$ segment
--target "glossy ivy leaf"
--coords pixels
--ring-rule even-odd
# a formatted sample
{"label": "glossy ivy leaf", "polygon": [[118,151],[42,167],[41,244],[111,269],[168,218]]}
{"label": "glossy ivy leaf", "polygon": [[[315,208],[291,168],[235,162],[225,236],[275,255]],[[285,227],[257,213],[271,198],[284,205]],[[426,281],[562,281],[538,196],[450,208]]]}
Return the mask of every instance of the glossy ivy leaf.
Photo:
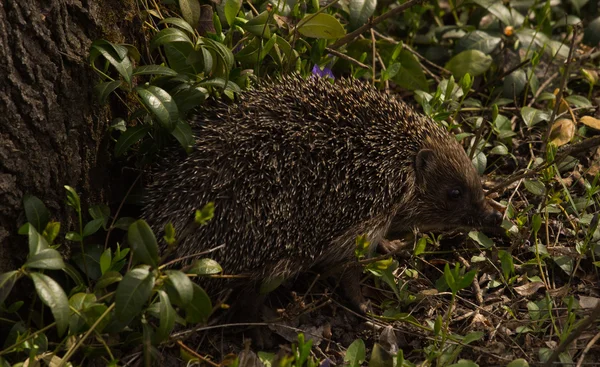
{"label": "glossy ivy leaf", "polygon": [[200,259],[194,262],[187,272],[188,274],[205,275],[211,275],[221,273],[222,269],[220,265],[215,261],[211,259],[206,258]]}
{"label": "glossy ivy leaf", "polygon": [[236,17],[240,10],[242,4],[242,0],[225,0],[223,5],[223,9],[227,23],[231,26],[233,25]]}
{"label": "glossy ivy leaf", "polygon": [[212,304],[210,299],[205,291],[200,286],[195,283],[192,283],[193,289],[193,296],[192,300],[185,309],[186,313],[186,321],[192,323],[206,322],[212,311]]}
{"label": "glossy ivy leaf", "polygon": [[375,10],[377,4],[377,0],[350,0],[349,7],[350,22],[350,26],[352,30],[356,29],[365,24],[368,20],[373,14]]}
{"label": "glossy ivy leaf", "polygon": [[164,19],[159,22],[159,24],[167,24],[175,26],[182,29],[189,33],[189,35],[194,35],[194,30],[190,24],[186,21],[180,18],[173,17],[169,17]]}
{"label": "glossy ivy leaf", "polygon": [[134,69],[133,75],[153,75],[170,76],[174,76],[178,75],[176,71],[170,68],[164,66],[158,65],[143,65],[145,66],[140,66]]}
{"label": "glossy ivy leaf", "polygon": [[192,300],[194,291],[193,287],[192,282],[188,276],[181,271],[173,270],[168,270],[164,273],[167,275],[167,282],[165,283],[170,291],[169,294],[171,295],[175,295],[173,302],[183,307],[187,307]]}
{"label": "glossy ivy leaf", "polygon": [[194,138],[191,126],[187,122],[183,120],[179,120],[175,128],[171,133],[177,140],[184,150],[189,153],[193,146],[194,142]]}
{"label": "glossy ivy leaf", "polygon": [[159,259],[157,242],[154,234],[148,224],[143,220],[138,220],[131,224],[128,230],[128,241],[133,252],[134,257],[139,263],[150,265],[154,268],[157,267]]}
{"label": "glossy ivy leaf", "polygon": [[21,275],[20,271],[13,270],[15,271],[11,271],[1,274],[0,275],[0,304],[2,304],[10,293],[14,285]]}
{"label": "glossy ivy leaf", "polygon": [[172,306],[169,298],[166,292],[162,290],[159,290],[158,293],[160,301],[160,317],[159,326],[156,331],[155,337],[155,341],[159,342],[167,339],[174,327],[176,313]]}
{"label": "glossy ivy leaf", "polygon": [[50,218],[50,214],[45,206],[42,201],[38,198],[34,196],[30,195],[25,195],[23,199],[23,203],[27,222],[31,223],[39,233],[43,232],[46,227],[48,223]]}
{"label": "glossy ivy leaf", "polygon": [[94,93],[98,98],[100,104],[105,104],[107,101],[109,95],[118,88],[121,84],[120,80],[105,82],[97,84],[94,88]]}
{"label": "glossy ivy leaf", "polygon": [[49,247],[47,240],[41,235],[37,231],[34,226],[29,223],[27,223],[19,229],[19,234],[27,234],[28,238],[29,252],[28,256],[32,256]]}
{"label": "glossy ivy leaf", "polygon": [[54,270],[58,270],[63,269],[65,265],[63,261],[62,257],[58,251],[51,248],[47,248],[40,251],[34,255],[29,257],[27,261],[24,265],[24,267],[29,268],[50,269]]}
{"label": "glossy ivy leaf", "polygon": [[176,104],[172,97],[169,93],[162,89],[152,85],[150,85],[145,88],[139,86],[135,89],[146,108],[154,115],[161,126],[171,132],[175,127],[179,118],[179,112]]}
{"label": "glossy ivy leaf", "polygon": [[98,40],[93,42],[90,48],[90,61],[93,65],[98,56],[101,55],[115,68],[128,84],[131,84],[132,74],[132,63],[128,56],[129,50],[124,46],[111,43],[105,40]]}
{"label": "glossy ivy leaf", "polygon": [[271,38],[271,31],[268,22],[270,18],[270,13],[267,11],[263,11],[263,12],[251,19],[240,27],[255,36],[260,37],[267,38]]}
{"label": "glossy ivy leaf", "polygon": [[181,29],[175,28],[167,28],[158,32],[151,40],[150,45],[151,51],[160,46],[163,46],[167,44],[179,43],[183,43],[193,45],[193,44],[189,37]]}
{"label": "glossy ivy leaf", "polygon": [[455,55],[445,66],[453,75],[456,79],[460,79],[467,73],[474,77],[484,74],[489,69],[492,64],[492,57],[478,50],[467,50]]}
{"label": "glossy ivy leaf", "polygon": [[95,233],[101,228],[102,228],[104,222],[104,218],[97,218],[99,219],[94,219],[87,223],[86,224],[83,230],[83,237],[86,237],[91,235]]}
{"label": "glossy ivy leaf", "polygon": [[[297,29],[299,33],[307,37],[323,39],[335,39],[343,37],[346,33],[342,25],[336,18],[331,15],[323,13],[315,14],[306,14],[299,28]],[[308,19],[305,22],[304,19]]]}
{"label": "glossy ivy leaf", "polygon": [[48,276],[42,273],[32,272],[30,276],[34,283],[36,291],[41,301],[51,310],[57,325],[57,332],[59,336],[62,336],[68,327],[70,312],[68,299],[64,291],[58,283]]}
{"label": "glossy ivy leaf", "polygon": [[198,0],[178,0],[178,1],[182,16],[185,20],[192,28],[196,28],[199,22],[201,13],[200,4]]}
{"label": "glossy ivy leaf", "polygon": [[134,127],[128,128],[126,132],[122,134],[118,139],[115,145],[115,156],[118,157],[122,155],[134,144],[138,142],[144,138],[148,133],[151,129],[151,127],[147,125],[139,125]]}
{"label": "glossy ivy leaf", "polygon": [[117,287],[115,298],[115,313],[116,317],[120,322],[127,323],[141,312],[143,305],[148,301],[151,294],[154,283],[154,275],[145,267],[139,267],[127,272]]}

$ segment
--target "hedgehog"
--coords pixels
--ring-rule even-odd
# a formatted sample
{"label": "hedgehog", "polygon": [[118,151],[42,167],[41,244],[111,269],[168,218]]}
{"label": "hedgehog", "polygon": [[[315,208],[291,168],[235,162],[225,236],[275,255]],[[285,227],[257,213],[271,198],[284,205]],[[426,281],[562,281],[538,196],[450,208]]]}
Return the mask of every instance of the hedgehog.
{"label": "hedgehog", "polygon": [[[452,134],[433,120],[392,96],[354,78],[340,79],[333,83],[325,78],[290,76],[261,84],[253,90],[242,92],[235,104],[220,104],[200,110],[192,120],[196,144],[187,156],[171,160],[157,168],[147,189],[143,216],[156,233],[162,234],[167,223],[172,223],[176,230],[178,243],[174,251],[176,257],[185,257],[224,244],[221,249],[210,254],[228,274],[244,275],[243,286],[253,288],[272,280],[289,279],[309,270],[321,271],[344,265],[356,259],[355,250],[357,236],[364,236],[374,248],[388,232],[452,230],[498,226],[503,216],[486,200],[479,176],[463,148]],[[341,276],[341,287],[354,307],[363,312],[369,308],[358,286],[360,270]],[[205,225],[195,224],[194,213],[209,202],[214,202],[214,217]]]}

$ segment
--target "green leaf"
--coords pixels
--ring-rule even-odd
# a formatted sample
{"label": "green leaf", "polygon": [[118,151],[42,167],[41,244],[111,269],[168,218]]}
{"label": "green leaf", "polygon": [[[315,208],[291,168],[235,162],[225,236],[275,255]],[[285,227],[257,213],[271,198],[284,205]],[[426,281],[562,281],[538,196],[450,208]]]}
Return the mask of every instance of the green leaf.
{"label": "green leaf", "polygon": [[360,367],[365,360],[366,356],[366,350],[364,342],[362,339],[357,339],[349,346],[345,354],[344,359],[345,362],[349,362],[349,367]]}
{"label": "green leaf", "polygon": [[460,53],[453,57],[445,66],[453,75],[457,80],[461,78],[468,73],[473,77],[475,77],[484,74],[490,67],[492,63],[492,57],[478,50],[468,50]]}
{"label": "green leaf", "polygon": [[101,272],[103,275],[107,272],[110,267],[112,259],[112,255],[111,250],[110,248],[107,248],[102,254],[99,261],[100,265]]}
{"label": "green leaf", "polygon": [[240,10],[242,4],[242,0],[225,0],[224,7],[224,13],[228,24],[231,26],[233,25],[236,17]]}
{"label": "green leaf", "polygon": [[181,43],[188,44],[193,46],[193,44],[189,37],[181,30],[176,28],[167,28],[158,32],[151,40],[150,45],[151,50],[164,45],[176,43]]}
{"label": "green leaf", "polygon": [[94,292],[105,288],[112,284],[119,282],[123,279],[123,277],[119,272],[110,270],[112,271],[108,271],[101,276],[98,280],[94,288]]}
{"label": "green leaf", "polygon": [[368,18],[372,16],[375,10],[377,4],[377,0],[350,0],[349,6],[350,24],[352,30],[356,29],[365,24],[368,20]]}
{"label": "green leaf", "polygon": [[94,88],[94,94],[98,96],[99,103],[104,104],[106,103],[109,95],[118,88],[121,84],[120,80],[105,82],[97,84]]}
{"label": "green leaf", "polygon": [[190,151],[194,144],[194,138],[191,126],[187,122],[183,120],[179,120],[175,128],[171,133],[177,140],[187,153]]}
{"label": "green leaf", "polygon": [[187,307],[192,300],[194,291],[193,287],[193,283],[186,274],[180,271],[174,270],[168,270],[165,272],[167,275],[167,284],[172,287],[176,294],[181,306]]}
{"label": "green leaf", "polygon": [[128,241],[132,249],[134,258],[141,263],[150,265],[154,268],[157,267],[159,259],[157,242],[154,234],[148,224],[143,220],[138,220],[131,224],[128,230]]}
{"label": "green leaf", "polygon": [[450,365],[447,367],[479,367],[479,365],[472,361],[468,360],[461,359],[456,363]]}
{"label": "green leaf", "polygon": [[23,199],[23,203],[25,211],[27,222],[31,223],[39,233],[43,232],[50,219],[50,215],[47,209],[42,201],[38,198],[34,196],[30,195],[25,195]]}
{"label": "green leaf", "polygon": [[90,60],[92,64],[99,55],[102,55],[123,77],[128,84],[131,84],[132,72],[132,64],[128,56],[128,49],[122,45],[113,44],[105,40],[98,40],[93,42],[90,48]]}
{"label": "green leaf", "polygon": [[427,245],[427,238],[425,237],[421,237],[417,242],[417,243],[414,250],[414,256],[417,256],[421,254],[426,251],[425,250]]}
{"label": "green leaf", "polygon": [[484,234],[478,231],[470,231],[468,235],[469,237],[478,243],[478,244],[487,249],[491,248],[494,244],[494,241]]}
{"label": "green leaf", "polygon": [[400,70],[393,78],[394,82],[400,86],[409,90],[418,90],[429,91],[429,86],[421,65],[414,55],[410,51],[403,49],[399,54],[396,59],[400,64]]}
{"label": "green leaf", "polygon": [[29,256],[32,256],[49,247],[49,246],[45,238],[39,234],[33,225],[27,224],[24,228],[26,227],[27,231],[28,238],[29,252]]}
{"label": "green leaf", "polygon": [[521,95],[526,86],[528,81],[526,73],[523,70],[519,69],[513,72],[504,78],[503,87],[503,96],[507,98],[513,99],[517,96]]}
{"label": "green leaf", "polygon": [[505,366],[508,367],[529,367],[529,366],[528,362],[524,359],[516,359],[514,360]]}
{"label": "green leaf", "polygon": [[154,275],[147,269],[143,267],[139,267],[127,272],[117,288],[115,298],[115,306],[116,318],[123,323],[127,323],[141,312],[143,305],[148,301],[151,294],[154,283]]}
{"label": "green leaf", "polygon": [[[234,65],[235,59],[234,61],[234,56],[232,52],[229,48],[222,44],[211,39],[203,37],[201,40],[203,45],[217,53],[224,69],[225,74],[228,74],[232,69]],[[213,67],[213,72],[216,71]]]}
{"label": "green leaf", "polygon": [[214,216],[215,207],[213,202],[209,202],[200,210],[196,210],[195,215],[195,222],[200,225],[206,225]]}
{"label": "green leaf", "polygon": [[48,276],[41,273],[33,272],[29,274],[34,283],[38,295],[41,301],[51,310],[57,325],[57,332],[59,336],[62,336],[68,327],[70,312],[68,299],[64,291],[58,283]]}
{"label": "green leaf", "polygon": [[215,261],[211,259],[203,258],[205,259],[200,259],[195,262],[190,268],[187,272],[189,274],[204,275],[209,275],[221,273],[222,269],[220,265]]}
{"label": "green leaf", "polygon": [[135,89],[146,107],[157,119],[161,126],[170,131],[172,131],[175,127],[179,118],[179,114],[177,106],[170,94],[158,87],[150,85],[145,88],[139,87]]}
{"label": "green leaf", "polygon": [[67,191],[67,204],[72,208],[78,213],[82,212],[81,211],[81,204],[79,196],[74,188],[71,187],[67,185],[63,186]]}
{"label": "green leaf", "polygon": [[164,66],[158,65],[143,65],[145,66],[140,66],[134,69],[133,75],[153,75],[172,76],[176,76],[178,73],[174,70],[170,68]]}
{"label": "green leaf", "polygon": [[21,275],[18,271],[15,270],[4,273],[0,275],[0,304],[2,304],[10,293],[14,285]]}
{"label": "green leaf", "polygon": [[572,96],[565,97],[565,100],[571,104],[578,108],[583,108],[592,107],[592,103],[585,97],[577,95],[570,95]]}
{"label": "green leaf", "polygon": [[509,25],[515,27],[515,28],[520,27],[524,20],[524,16],[517,11],[516,10],[507,8],[503,3],[495,0],[473,0],[473,2],[479,5],[497,18],[503,23],[508,26]]}
{"label": "green leaf", "polygon": [[181,11],[182,16],[185,20],[191,27],[196,28],[198,25],[200,18],[201,11],[199,1],[197,0],[178,0]]}
{"label": "green leaf", "polygon": [[166,340],[169,336],[174,327],[176,313],[172,306],[169,298],[166,292],[160,289],[158,292],[160,300],[160,322],[156,332],[156,341],[161,341]]}
{"label": "green leaf", "polygon": [[533,194],[539,196],[544,195],[545,191],[545,187],[543,183],[541,181],[537,180],[526,180],[523,182],[526,189]]}
{"label": "green leaf", "polygon": [[250,33],[258,37],[262,37],[267,39],[271,37],[271,31],[268,23],[270,15],[268,11],[263,11],[263,12],[251,19],[240,27]]}
{"label": "green leaf", "polygon": [[128,128],[126,132],[122,134],[118,139],[115,145],[115,156],[118,157],[124,154],[131,146],[139,141],[145,137],[147,133],[151,130],[151,126],[147,125],[138,125],[134,127]]}
{"label": "green leaf", "polygon": [[102,226],[106,219],[102,218],[97,218],[99,219],[94,219],[87,223],[84,228],[83,233],[83,237],[86,237],[91,235],[97,232]]}
{"label": "green leaf", "polygon": [[186,321],[192,323],[206,322],[212,311],[212,304],[209,297],[203,289],[198,285],[196,283],[192,283],[193,289],[193,296],[192,300],[185,309],[186,313]]}
{"label": "green leaf", "polygon": [[393,367],[393,356],[382,346],[378,343],[373,344],[373,349],[371,353],[371,357],[369,361],[369,367]]}
{"label": "green leaf", "polygon": [[493,52],[500,43],[502,39],[500,37],[496,37],[492,36],[488,33],[480,30],[476,30],[468,33],[460,39],[457,43],[456,48],[456,52],[459,53],[466,50],[479,50],[485,54],[489,54]]}
{"label": "green leaf", "polygon": [[[322,13],[315,14],[307,14],[301,22],[301,26],[297,29],[299,33],[307,37],[323,39],[335,39],[343,37],[346,33],[343,27],[336,18],[328,14]],[[307,22],[303,20],[308,18]]]}
{"label": "green leaf", "polygon": [[46,269],[59,270],[65,267],[62,257],[58,251],[51,248],[47,248],[40,251],[34,255],[29,257],[27,261],[24,265],[24,267],[29,268],[35,268]]}
{"label": "green leaf", "polygon": [[173,25],[182,29],[186,31],[191,35],[194,35],[194,30],[190,24],[184,20],[180,18],[173,17],[169,17],[164,19],[159,22],[159,24],[168,24]]}
{"label": "green leaf", "polygon": [[521,115],[527,127],[531,127],[538,123],[542,121],[549,121],[550,116],[547,112],[536,109],[532,107],[525,106],[521,110]]}
{"label": "green leaf", "polygon": [[462,343],[466,345],[471,343],[482,339],[485,333],[478,331],[475,332],[471,332],[466,335],[462,341]]}
{"label": "green leaf", "polygon": [[462,276],[457,283],[457,291],[464,289],[470,286],[472,283],[477,273],[477,269],[473,269]]}

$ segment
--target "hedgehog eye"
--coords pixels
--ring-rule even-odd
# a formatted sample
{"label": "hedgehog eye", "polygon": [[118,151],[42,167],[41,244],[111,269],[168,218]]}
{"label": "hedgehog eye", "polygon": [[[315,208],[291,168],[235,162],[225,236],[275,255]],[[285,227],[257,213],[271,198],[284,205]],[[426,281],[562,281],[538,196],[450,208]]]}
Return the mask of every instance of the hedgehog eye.
{"label": "hedgehog eye", "polygon": [[449,199],[453,200],[457,200],[461,198],[462,194],[461,190],[456,188],[448,191],[448,195]]}

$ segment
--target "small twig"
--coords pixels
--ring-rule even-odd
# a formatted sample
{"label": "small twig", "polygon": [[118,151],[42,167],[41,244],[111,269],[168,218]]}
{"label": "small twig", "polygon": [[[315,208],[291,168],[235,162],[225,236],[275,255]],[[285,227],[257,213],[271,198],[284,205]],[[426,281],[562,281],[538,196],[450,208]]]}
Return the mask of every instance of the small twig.
{"label": "small twig", "polygon": [[105,240],[104,249],[105,251],[108,247],[108,243],[111,232],[114,228],[114,225],[127,198],[130,194],[133,188],[137,183],[141,176],[141,174],[139,174],[134,181],[130,186],[119,206],[108,229]]}
{"label": "small twig", "polygon": [[[564,148],[557,154],[556,158],[552,164],[557,164],[572,154],[584,151],[600,145],[600,136],[596,136],[574,144],[570,145]],[[502,189],[507,187],[514,182],[527,178],[533,177],[541,171],[549,166],[549,164],[545,163],[530,171],[511,176],[488,190],[488,194],[500,191]]]}
{"label": "small twig", "polygon": [[554,362],[562,352],[564,352],[568,346],[584,332],[588,327],[594,323],[594,321],[600,317],[600,303],[594,309],[590,315],[580,322],[579,326],[568,335],[567,337],[552,354],[543,366],[545,367],[549,367],[553,366]]}
{"label": "small twig", "polygon": [[580,367],[584,364],[585,357],[593,345],[595,345],[598,340],[600,339],[600,332],[599,332],[590,340],[582,352],[580,357],[577,363],[576,367]]}
{"label": "small twig", "polygon": [[372,28],[376,25],[382,22],[387,19],[398,15],[407,9],[411,7],[416,4],[424,2],[426,0],[410,0],[405,3],[371,20],[364,25],[360,27],[354,31],[341,38],[328,47],[332,49],[337,49],[346,44],[350,42],[356,38],[364,32]]}
{"label": "small twig", "polygon": [[325,51],[331,54],[356,65],[362,68],[368,69],[371,68],[367,65],[351,57],[336,50],[327,47],[326,46]]}
{"label": "small twig", "polygon": [[186,345],[180,340],[179,339],[176,343],[182,348],[186,350],[189,353],[198,359],[211,365],[212,366],[217,367],[221,367],[221,365],[210,360],[205,357],[204,357],[197,353],[197,352]]}
{"label": "small twig", "polygon": [[223,244],[213,248],[200,252],[189,255],[184,256],[173,260],[161,265],[160,268],[164,268],[175,263],[181,262],[190,258],[192,258],[208,254],[218,250],[225,247],[225,244]]}

